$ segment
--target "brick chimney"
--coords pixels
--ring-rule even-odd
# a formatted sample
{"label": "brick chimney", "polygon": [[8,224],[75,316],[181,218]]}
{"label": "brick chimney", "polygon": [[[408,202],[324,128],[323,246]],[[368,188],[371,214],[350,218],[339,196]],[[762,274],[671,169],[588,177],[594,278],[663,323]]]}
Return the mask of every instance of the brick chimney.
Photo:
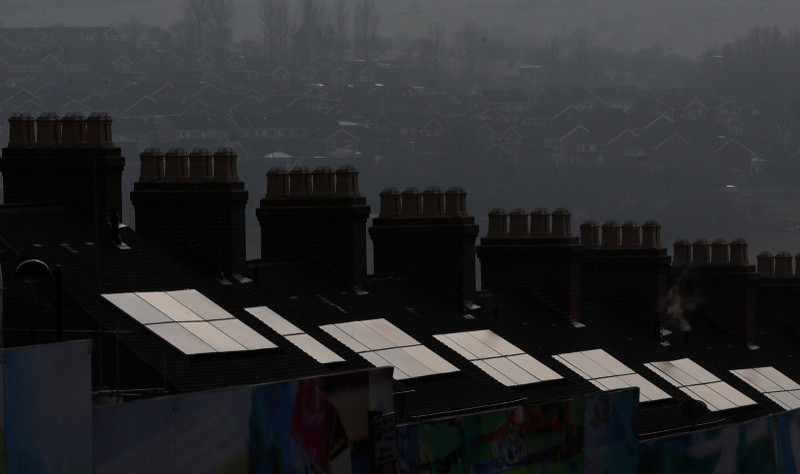
{"label": "brick chimney", "polygon": [[[106,114],[96,113],[85,119],[80,113],[69,114],[63,118],[54,113],[44,113],[35,119],[27,114],[15,114],[9,118],[9,144],[3,150],[0,166],[3,176],[3,194],[5,204],[35,203],[40,204],[76,204],[90,220],[96,215],[99,220],[105,222],[113,208],[118,214],[122,211],[121,177],[125,161],[119,148],[111,143],[111,119]],[[89,138],[103,136],[104,140]]]}
{"label": "brick chimney", "polygon": [[[704,239],[699,239],[691,244],[685,240],[676,241],[674,245],[675,258],[670,273],[670,284],[689,293],[681,297],[692,299],[695,308],[685,316],[690,320],[694,318],[704,317],[714,320],[721,326],[748,344],[754,344],[756,336],[757,285],[760,279],[755,266],[749,264],[747,253],[747,243],[741,238],[728,243],[723,239],[718,239],[710,243]],[[762,260],[759,256],[759,268]]]}
{"label": "brick chimney", "polygon": [[641,227],[637,222],[629,220],[621,226],[612,220],[607,222],[601,227],[602,237],[597,236],[598,225],[591,221],[581,224],[581,240],[584,250],[581,268],[582,286],[581,297],[583,304],[601,303],[612,303],[628,309],[641,318],[649,322],[657,315],[663,327],[665,312],[660,306],[667,292],[670,259],[665,248],[661,247],[660,234],[661,225],[654,221],[648,221]]}
{"label": "brick chimney", "polygon": [[475,240],[479,231],[473,217],[468,215],[466,207],[466,192],[460,188],[455,187],[443,192],[438,187],[429,188],[422,192],[412,187],[400,193],[391,187],[380,193],[381,205],[381,214],[374,220],[369,231],[374,251],[374,271],[376,275],[390,275],[420,273],[426,276],[431,282],[449,293],[458,295],[462,301],[472,300],[475,295]]}
{"label": "brick chimney", "polygon": [[[551,215],[546,209],[538,208],[528,215],[521,209],[516,209],[509,214],[501,209],[495,209],[489,214],[490,225],[489,234],[482,238],[476,250],[481,263],[481,285],[484,290],[520,289],[531,293],[574,321],[581,320],[580,282],[581,278],[580,259],[584,250],[578,243],[578,238],[571,235],[571,213],[565,209],[557,209]],[[530,226],[526,220],[530,216]]]}
{"label": "brick chimney", "polygon": [[246,254],[245,211],[248,193],[236,173],[236,155],[230,148],[221,148],[213,155],[204,148],[197,148],[188,154],[179,148],[170,149],[164,156],[158,148],[148,148],[140,155],[141,165],[141,174],[131,193],[131,200],[136,211],[136,231],[150,238],[188,264],[217,275],[222,272],[226,275],[241,275],[245,273]]}
{"label": "brick chimney", "polygon": [[274,168],[267,173],[267,193],[256,212],[261,228],[261,258],[265,261],[296,260],[308,260],[333,274],[349,286],[363,287],[366,276],[366,224],[370,209],[365,198],[360,195],[358,183],[358,172],[353,166],[343,166],[334,173],[330,168],[322,166],[311,172],[303,166],[288,172],[282,168]]}
{"label": "brick chimney", "polygon": [[760,276],[757,283],[757,318],[759,326],[784,328],[800,326],[795,309],[800,305],[800,254],[793,256],[788,252],[779,252],[775,254],[765,251],[757,256],[757,271]]}

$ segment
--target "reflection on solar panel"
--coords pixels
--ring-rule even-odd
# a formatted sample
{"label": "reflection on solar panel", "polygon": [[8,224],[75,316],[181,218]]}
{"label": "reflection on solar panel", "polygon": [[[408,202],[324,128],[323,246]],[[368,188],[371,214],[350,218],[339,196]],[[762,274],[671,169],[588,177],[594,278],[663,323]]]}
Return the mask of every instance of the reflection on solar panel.
{"label": "reflection on solar panel", "polygon": [[256,307],[245,308],[246,311],[254,316],[280,335],[285,337],[288,341],[319,362],[325,364],[340,362],[345,360],[326,347],[321,343],[275,312],[271,309],[265,306]]}
{"label": "reflection on solar panel", "polygon": [[181,291],[104,294],[105,299],[183,353],[188,355],[204,353],[231,352],[275,348],[276,346],[200,293],[195,290],[179,290]]}
{"label": "reflection on solar panel", "polygon": [[704,402],[712,412],[756,404],[753,400],[718,378],[688,358],[678,360],[647,363],[643,364],[671,384],[676,387],[694,399]]}
{"label": "reflection on solar panel", "polygon": [[397,380],[454,372],[458,372],[457,368],[385,319],[384,318],[325,325],[319,327],[324,331],[377,367],[386,366],[394,367],[393,378]]}
{"label": "reflection on solar panel", "polygon": [[790,410],[800,408],[800,385],[773,367],[772,366],[747,369],[731,370],[732,373],[740,378],[785,409]]}
{"label": "reflection on solar panel", "polygon": [[473,331],[435,335],[436,339],[471,362],[500,383],[507,386],[514,386],[535,383],[550,380],[561,379],[562,377],[534,358],[490,330]]}
{"label": "reflection on solar panel", "polygon": [[639,403],[671,398],[668,394],[603,350],[598,348],[593,350],[567,353],[552,356],[557,360],[564,364],[573,371],[602,390],[611,390],[634,387],[639,387]]}

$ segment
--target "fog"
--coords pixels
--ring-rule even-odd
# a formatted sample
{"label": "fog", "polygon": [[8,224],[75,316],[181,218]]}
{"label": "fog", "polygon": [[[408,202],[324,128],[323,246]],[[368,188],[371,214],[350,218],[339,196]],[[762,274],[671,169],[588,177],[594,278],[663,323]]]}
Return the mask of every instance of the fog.
{"label": "fog", "polygon": [[[109,0],[6,0],[0,23],[0,70],[2,114],[107,110],[114,119],[115,142],[127,157],[125,192],[138,177],[138,154],[148,146],[183,148],[233,146],[240,155],[239,168],[251,194],[248,209],[248,257],[257,259],[259,232],[254,210],[265,191],[265,172],[272,167],[356,165],[361,171],[362,190],[377,213],[379,191],[386,187],[461,186],[468,191],[468,207],[486,232],[486,216],[492,208],[570,208],[574,233],[582,221],[660,221],[665,247],[677,239],[745,238],[750,244],[750,262],[762,251],[799,251],[800,215],[795,177],[800,169],[800,95],[794,90],[800,75],[800,36],[797,32],[800,4],[794,1],[472,0],[403,1],[391,0],[206,0],[231,9],[220,13],[216,22],[189,15],[189,0],[124,2]],[[120,35],[112,41],[76,39],[68,27],[109,26]],[[337,130],[346,131],[356,143],[350,149],[330,142]],[[10,30],[38,26],[33,47]],[[134,210],[127,205],[124,219],[134,224]],[[261,116],[264,124],[240,125]]]}

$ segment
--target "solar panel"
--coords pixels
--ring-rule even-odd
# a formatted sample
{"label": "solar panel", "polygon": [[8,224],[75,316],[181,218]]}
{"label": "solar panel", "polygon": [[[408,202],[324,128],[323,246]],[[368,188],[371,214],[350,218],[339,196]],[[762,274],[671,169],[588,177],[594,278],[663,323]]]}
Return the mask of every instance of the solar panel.
{"label": "solar panel", "polygon": [[393,374],[393,378],[396,380],[401,380],[410,378],[409,375],[404,372],[397,367],[392,365],[385,359],[376,353],[377,352],[368,351],[366,352],[362,352],[358,354],[371,363],[376,367],[380,367],[389,366],[394,367]]}
{"label": "solar panel", "polygon": [[276,346],[228,313],[196,290],[181,290],[170,292],[149,292],[110,294],[102,295],[105,299],[185,354],[194,354],[212,352],[227,352],[271,348]]}
{"label": "solar panel", "polygon": [[335,325],[331,324],[329,325],[320,326],[321,329],[355,352],[360,353],[369,351],[369,349],[351,336]]}
{"label": "solar panel", "polygon": [[500,354],[508,356],[509,355],[522,354],[525,352],[520,349],[490,330],[480,330],[468,332],[470,335],[495,351]]}
{"label": "solar panel", "polygon": [[201,317],[179,302],[164,292],[137,292],[135,294],[166,315],[172,320],[177,322],[196,321],[204,321]]}
{"label": "solar panel", "polygon": [[141,324],[166,323],[173,322],[173,320],[153,306],[133,293],[120,293],[116,294],[102,294],[104,298],[132,318]]}
{"label": "solar panel", "polygon": [[392,348],[375,352],[376,354],[383,358],[393,366],[405,373],[411,378],[432,375],[435,373],[432,369],[400,348]]}
{"label": "solar panel", "polygon": [[280,335],[285,336],[292,334],[301,334],[303,331],[287,320],[273,311],[273,310],[265,306],[260,306],[258,307],[244,308],[247,312],[254,316]]}
{"label": "solar panel", "polygon": [[511,379],[500,372],[490,365],[484,360],[473,360],[472,363],[474,364],[497,381],[506,386],[512,386],[517,385]]}
{"label": "solar panel", "polygon": [[304,333],[302,334],[297,334],[287,335],[286,339],[310,356],[322,364],[326,364],[339,362],[343,362],[345,360],[312,337]]}
{"label": "solar panel", "polygon": [[468,332],[456,333],[446,334],[451,340],[479,359],[483,359],[502,356],[501,354],[473,336],[473,335]]}
{"label": "solar panel", "polygon": [[394,344],[384,337],[359,321],[355,321],[353,322],[336,324],[340,329],[358,341],[370,350],[381,350],[396,347]]}
{"label": "solar panel", "polygon": [[433,337],[438,340],[451,349],[456,352],[463,357],[468,360],[473,360],[478,359],[478,357],[465,349],[454,341],[447,335],[443,334],[444,335],[434,335]]}
{"label": "solar panel", "polygon": [[385,319],[382,318],[378,319],[360,321],[361,323],[391,342],[396,347],[400,347],[420,344],[420,343]]}
{"label": "solar panel", "polygon": [[596,350],[582,351],[582,354],[614,375],[622,375],[634,373],[634,371],[601,349],[594,349]]}
{"label": "solar panel", "polygon": [[171,322],[172,323],[154,324],[146,325],[146,327],[174,347],[183,353],[188,355],[212,352],[216,352],[212,347],[183,327],[179,323]]}
{"label": "solar panel", "polygon": [[565,360],[571,365],[579,369],[579,374],[585,374],[586,378],[593,379],[612,376],[614,374],[607,370],[596,362],[588,357],[583,352],[574,352],[570,353],[558,354],[560,360]]}
{"label": "solar panel", "polygon": [[639,387],[639,402],[646,402],[670,398],[668,394],[602,349],[591,350],[554,355],[553,357],[561,362],[578,374],[603,390],[609,390],[632,387]]}
{"label": "solar panel", "polygon": [[539,379],[538,379],[511,361],[504,357],[499,357],[497,358],[484,359],[484,362],[511,380],[516,385],[529,384],[539,382]]}
{"label": "solar panel", "polygon": [[768,392],[775,392],[784,390],[781,386],[762,373],[757,369],[741,369],[739,370],[731,370],[731,372],[758,390],[763,393]]}
{"label": "solar panel", "polygon": [[249,350],[270,349],[278,347],[245,324],[237,319],[231,319],[229,320],[224,320],[210,321],[209,323],[223,332],[235,340],[244,347]]}
{"label": "solar panel", "polygon": [[757,371],[777,384],[784,390],[800,390],[800,384],[786,376],[773,367],[769,366],[756,369]]}
{"label": "solar panel", "polygon": [[630,374],[617,376],[622,380],[629,384],[631,386],[639,387],[641,395],[647,399],[647,401],[653,401],[671,398],[670,395],[665,392],[639,374],[633,373],[635,374]]}
{"label": "solar panel", "polygon": [[229,313],[199,292],[193,289],[166,292],[166,293],[185,306],[205,320],[234,319],[234,316]]}
{"label": "solar panel", "polygon": [[800,408],[800,397],[799,397],[791,392],[783,391],[778,391],[780,392],[765,393],[766,396],[782,407],[787,410],[792,410]]}
{"label": "solar panel", "polygon": [[723,410],[755,404],[754,401],[700,366],[690,359],[686,358],[678,360],[655,362],[643,364],[691,397],[704,402],[711,411]]}
{"label": "solar panel", "polygon": [[475,331],[434,335],[435,338],[483,370],[504,385],[513,386],[563,378],[562,377],[517,347],[490,330],[479,330]]}
{"label": "solar panel", "polygon": [[449,373],[458,371],[459,369],[425,346],[421,345],[404,347],[401,349],[433,370],[437,374]]}
{"label": "solar panel", "polygon": [[247,349],[226,334],[206,321],[201,322],[192,322],[178,323],[182,326],[218,352],[224,352],[243,351]]}

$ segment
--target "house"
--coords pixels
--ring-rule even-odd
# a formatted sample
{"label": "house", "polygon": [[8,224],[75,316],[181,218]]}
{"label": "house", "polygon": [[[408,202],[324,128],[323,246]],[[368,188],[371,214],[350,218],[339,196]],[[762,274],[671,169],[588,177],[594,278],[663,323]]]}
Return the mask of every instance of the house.
{"label": "house", "polygon": [[[354,167],[270,168],[255,210],[246,206],[251,195],[240,178],[240,166],[263,166],[261,162],[239,163],[232,148],[144,150],[138,158],[139,176],[130,194],[136,219],[121,214],[123,159],[107,114],[16,116],[9,120],[9,141],[0,158],[5,206],[0,207],[0,264],[2,268],[6,461],[12,471],[28,469],[41,458],[98,472],[223,465],[237,473],[280,466],[335,471],[416,472],[438,466],[444,470],[549,470],[668,471],[674,462],[728,469],[722,450],[736,452],[735,461],[777,472],[799,458],[791,432],[799,414],[796,317],[792,313],[800,294],[792,254],[763,254],[751,265],[744,240],[676,241],[670,256],[662,244],[658,222],[581,222],[575,235],[568,209],[493,209],[484,234],[467,208],[467,192],[459,187],[387,188],[379,193],[380,208],[373,217]],[[246,260],[244,214],[255,211],[261,232],[261,258]],[[337,149],[359,137],[343,128],[328,137]],[[52,445],[42,433],[68,433],[70,450]],[[564,143],[577,143],[589,130],[579,126],[565,135]],[[744,145],[728,141],[716,151],[729,157]],[[214,449],[174,449],[178,444],[192,446],[215,439]],[[374,272],[367,274],[367,239],[372,241]],[[60,388],[25,397],[25,391],[54,384]],[[680,305],[698,293],[704,296],[693,309]],[[162,465],[146,467],[156,454]]]}

